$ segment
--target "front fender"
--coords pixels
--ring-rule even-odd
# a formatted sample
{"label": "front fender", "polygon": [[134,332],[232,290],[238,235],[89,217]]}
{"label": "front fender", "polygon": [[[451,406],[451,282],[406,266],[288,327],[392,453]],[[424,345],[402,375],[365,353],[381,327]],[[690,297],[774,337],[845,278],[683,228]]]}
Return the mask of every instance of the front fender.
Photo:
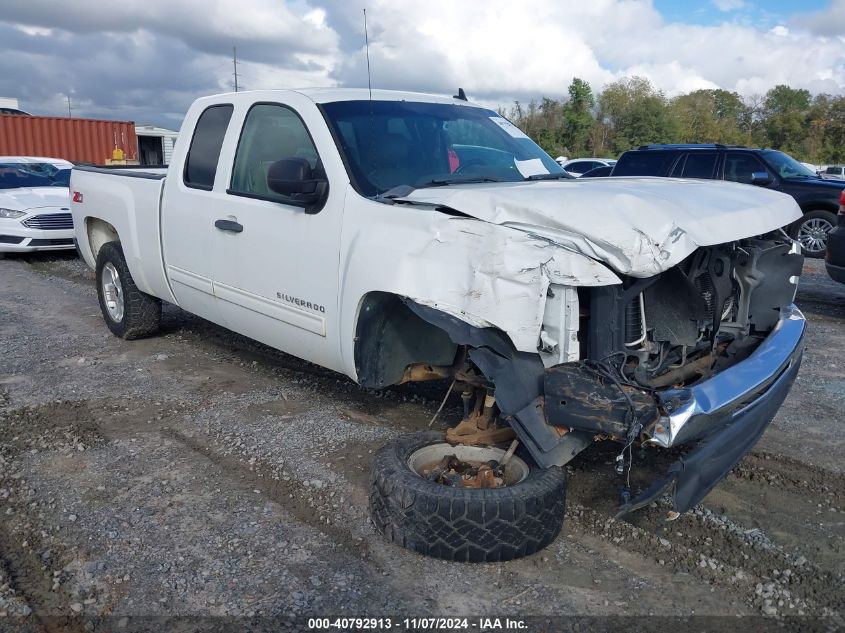
{"label": "front fender", "polygon": [[345,232],[341,256],[341,314],[344,363],[354,378],[354,339],[359,307],[364,296],[371,291],[388,292],[451,315],[475,327],[492,327],[504,331],[518,351],[536,352],[549,285],[594,286],[617,284],[622,281],[605,266],[585,256],[518,230],[469,218],[445,214],[432,208],[387,205],[361,199],[350,208],[344,224],[349,225],[350,215],[366,217],[366,221],[356,222],[357,230]]}

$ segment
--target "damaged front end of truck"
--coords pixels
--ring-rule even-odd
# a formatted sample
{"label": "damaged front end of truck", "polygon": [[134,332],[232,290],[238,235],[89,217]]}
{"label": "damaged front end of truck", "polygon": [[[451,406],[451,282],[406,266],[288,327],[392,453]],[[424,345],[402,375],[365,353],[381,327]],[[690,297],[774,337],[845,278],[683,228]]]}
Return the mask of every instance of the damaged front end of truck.
{"label": "damaged front end of truck", "polygon": [[[405,292],[404,305],[419,320],[446,334],[460,352],[452,365],[429,362],[408,366],[400,382],[441,377],[452,378],[462,387],[465,420],[446,435],[455,444],[501,443],[514,435],[541,468],[563,465],[599,439],[619,442],[618,471],[631,470],[632,447],[663,449],[686,447],[667,473],[645,489],[624,493],[620,513],[632,512],[668,492],[679,514],[696,505],[758,441],[787,395],[800,367],[805,326],[803,315],[793,304],[803,263],[800,247],[780,228],[799,215],[792,200],[779,194],[744,187],[639,179],[613,179],[602,186],[544,183],[533,189],[517,185],[415,191],[395,203],[428,206],[449,218],[437,225],[436,237],[414,253],[412,265],[436,268],[451,260],[469,260],[470,275],[434,274],[438,285]],[[603,216],[594,212],[598,200],[619,202],[619,210]]]}
{"label": "damaged front end of truck", "polygon": [[[781,232],[766,236],[697,249],[677,265],[649,278],[621,276],[622,284],[579,288],[550,283],[537,354],[516,350],[509,338],[494,328],[479,328],[443,311],[408,300],[407,305],[421,318],[447,332],[456,343],[468,349],[468,359],[495,388],[495,405],[541,468],[564,464],[595,441],[609,438],[624,448],[637,444],[665,448],[696,445],[668,469],[665,477],[622,505],[621,513],[633,511],[669,491],[678,513],[695,506],[757,442],[788,393],[800,366],[805,320],[793,303],[803,259],[797,246]],[[482,404],[473,410],[467,405],[465,422],[481,422],[480,431],[488,429]],[[566,353],[578,358],[564,363]],[[620,460],[631,459],[623,449]],[[505,437],[487,434],[487,440]]]}

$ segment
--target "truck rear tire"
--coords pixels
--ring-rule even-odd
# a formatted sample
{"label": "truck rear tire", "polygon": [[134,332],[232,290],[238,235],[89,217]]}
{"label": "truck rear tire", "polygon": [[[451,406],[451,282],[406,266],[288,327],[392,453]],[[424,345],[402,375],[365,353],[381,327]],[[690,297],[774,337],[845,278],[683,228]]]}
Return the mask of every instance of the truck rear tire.
{"label": "truck rear tire", "polygon": [[445,444],[445,435],[438,432],[423,432],[403,436],[385,445],[376,455],[372,467],[369,502],[372,519],[377,529],[390,541],[422,554],[452,561],[473,562],[506,561],[535,553],[552,543],[561,530],[565,508],[566,474],[562,468],[554,467],[543,470],[523,462],[527,468],[527,475],[516,483],[504,487],[475,489],[448,486],[426,479],[411,467],[411,457],[426,447]]}
{"label": "truck rear tire", "polygon": [[96,281],[99,303],[106,323],[113,334],[126,340],[141,338],[153,334],[159,330],[161,319],[161,300],[139,290],[131,276],[119,242],[113,241],[105,244],[101,247],[97,256],[96,269]]}

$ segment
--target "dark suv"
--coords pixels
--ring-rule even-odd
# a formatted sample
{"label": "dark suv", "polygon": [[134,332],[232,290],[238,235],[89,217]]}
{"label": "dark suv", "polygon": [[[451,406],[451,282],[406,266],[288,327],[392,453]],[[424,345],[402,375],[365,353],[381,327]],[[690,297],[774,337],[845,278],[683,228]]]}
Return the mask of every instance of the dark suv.
{"label": "dark suv", "polygon": [[840,199],[840,204],[837,227],[830,233],[826,258],[826,268],[831,278],[841,283],[845,284],[845,190],[843,190]]}
{"label": "dark suv", "polygon": [[652,176],[709,179],[721,179],[767,187],[792,195],[805,215],[789,227],[790,234],[801,243],[805,256],[822,257],[826,250],[829,232],[836,226],[840,195],[845,185],[842,181],[821,179],[812,171],[785,153],[775,150],[715,144],[684,144],[680,145],[648,145],[623,153],[611,172],[610,176]]}

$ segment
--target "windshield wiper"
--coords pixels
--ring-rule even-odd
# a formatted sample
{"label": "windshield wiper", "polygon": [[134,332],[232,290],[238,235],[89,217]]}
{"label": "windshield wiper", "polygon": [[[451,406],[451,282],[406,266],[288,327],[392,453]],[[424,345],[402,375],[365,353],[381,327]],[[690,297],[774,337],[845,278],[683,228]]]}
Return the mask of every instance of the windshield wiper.
{"label": "windshield wiper", "polygon": [[390,204],[395,204],[395,199],[408,197],[416,189],[432,187],[446,186],[454,184],[493,183],[506,182],[501,180],[485,177],[470,177],[462,179],[435,179],[419,185],[413,186],[404,184],[395,186],[388,190],[372,197],[374,201]]}
{"label": "windshield wiper", "polygon": [[491,183],[505,182],[501,180],[487,177],[468,177],[470,178],[458,179],[435,179],[417,186],[417,188],[422,188],[442,186],[446,186],[456,184],[466,184]]}
{"label": "windshield wiper", "polygon": [[548,173],[544,174],[535,174],[527,177],[525,180],[530,181],[546,180],[563,179],[570,179],[575,178],[565,173]]}

